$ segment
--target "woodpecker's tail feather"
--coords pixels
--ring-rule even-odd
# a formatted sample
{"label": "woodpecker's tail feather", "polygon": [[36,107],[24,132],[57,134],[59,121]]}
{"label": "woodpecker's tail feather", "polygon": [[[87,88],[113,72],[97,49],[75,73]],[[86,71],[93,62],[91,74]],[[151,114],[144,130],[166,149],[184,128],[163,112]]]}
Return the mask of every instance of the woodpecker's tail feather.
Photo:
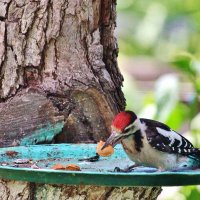
{"label": "woodpecker's tail feather", "polygon": [[200,162],[200,148],[195,148],[191,149],[191,152],[189,153],[189,157]]}

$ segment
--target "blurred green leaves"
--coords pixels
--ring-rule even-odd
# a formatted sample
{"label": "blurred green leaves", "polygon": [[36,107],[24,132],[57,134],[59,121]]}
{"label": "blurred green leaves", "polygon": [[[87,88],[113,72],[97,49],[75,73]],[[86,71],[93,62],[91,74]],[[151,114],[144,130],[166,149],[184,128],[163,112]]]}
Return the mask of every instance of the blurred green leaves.
{"label": "blurred green leaves", "polygon": [[172,65],[173,64],[178,68],[185,73],[187,73],[187,75],[193,77],[195,74],[195,72],[192,66],[192,61],[193,63],[194,58],[191,54],[187,53],[182,53],[178,55],[176,55],[176,58],[175,56],[174,61],[172,61]]}
{"label": "blurred green leaves", "polygon": [[179,92],[178,79],[176,75],[171,74],[167,74],[167,75],[162,76],[156,81],[155,88],[155,97],[157,108],[157,110],[155,118],[156,120],[165,122],[168,118],[170,114],[174,109],[179,99]]}
{"label": "blurred green leaves", "polygon": [[156,85],[155,95],[156,99],[157,110],[155,118],[156,120],[161,121],[166,123],[172,128],[177,131],[188,118],[189,110],[189,108],[181,102],[180,103],[179,94],[180,87],[179,85],[179,81],[177,75],[173,74],[169,74],[161,77],[157,80]]}
{"label": "blurred green leaves", "polygon": [[[183,54],[179,54],[174,58],[174,62],[173,60],[172,63],[173,64],[181,71],[187,74],[187,75],[193,83],[197,82],[198,88],[199,86],[200,87],[199,81],[200,73],[200,61],[198,60],[192,55],[188,53],[181,53]],[[199,87],[197,90],[197,92],[199,91]]]}
{"label": "blurred green leaves", "polygon": [[120,53],[128,55],[137,55],[146,54],[151,55],[160,60],[169,61],[173,56],[181,51],[187,51],[199,57],[200,55],[200,41],[199,37],[200,29],[200,15],[199,0],[170,0],[166,1],[154,0],[149,1],[145,0],[135,1],[137,0],[126,0],[128,1],[118,0],[118,7],[117,5],[118,13],[118,33]]}
{"label": "blurred green leaves", "polygon": [[192,55],[188,53],[181,53],[183,54],[178,54],[174,59],[172,63],[177,69],[186,75],[193,85],[193,87],[195,91],[193,100],[191,103],[191,117],[193,117],[198,113],[199,105],[200,87],[200,61],[198,60]]}
{"label": "blurred green leaves", "polygon": [[182,187],[180,191],[184,196],[185,198],[185,200],[189,199],[187,200],[198,200],[200,197],[200,191],[199,187],[195,186],[189,186],[185,187]]}
{"label": "blurred green leaves", "polygon": [[[140,91],[137,82],[129,74],[127,79],[125,72],[125,85],[123,90],[127,101],[127,109],[133,110],[141,116],[158,120],[164,122],[177,131],[189,129],[189,135],[193,137],[194,145],[200,147],[200,13],[199,0],[170,0],[166,1],[154,0],[125,0],[118,0],[118,27],[117,31],[120,56],[123,55],[132,57],[137,56],[145,56],[152,57],[157,60],[167,63],[176,69],[176,75],[172,74],[161,76],[155,81],[154,86],[150,91]],[[195,200],[200,199],[200,191],[197,185],[196,186],[182,187],[179,192],[184,196],[183,200]],[[191,87],[189,91],[182,88],[186,85]],[[140,69],[145,71],[145,67]]]}
{"label": "blurred green leaves", "polygon": [[150,93],[146,95],[145,95],[143,107],[140,114],[145,117],[150,118],[166,123],[175,130],[181,129],[180,128],[184,122],[188,120],[189,113],[190,111],[189,107],[184,104],[185,103],[180,102],[179,95],[179,82],[178,77],[174,74],[170,74],[162,76],[155,82],[155,88],[154,93]]}

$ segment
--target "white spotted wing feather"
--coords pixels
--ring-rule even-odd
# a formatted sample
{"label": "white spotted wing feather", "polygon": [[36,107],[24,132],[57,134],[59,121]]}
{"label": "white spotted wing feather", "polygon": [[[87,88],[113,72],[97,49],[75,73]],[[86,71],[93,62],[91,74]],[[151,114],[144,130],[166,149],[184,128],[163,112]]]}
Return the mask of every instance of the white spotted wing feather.
{"label": "white spotted wing feather", "polygon": [[145,131],[147,139],[150,145],[154,148],[163,152],[174,153],[184,155],[188,155],[192,153],[194,153],[195,148],[193,146],[188,140],[181,135],[176,132],[172,130],[166,125],[162,123],[153,120],[145,119],[140,119],[141,123],[144,123],[146,126],[147,127]]}

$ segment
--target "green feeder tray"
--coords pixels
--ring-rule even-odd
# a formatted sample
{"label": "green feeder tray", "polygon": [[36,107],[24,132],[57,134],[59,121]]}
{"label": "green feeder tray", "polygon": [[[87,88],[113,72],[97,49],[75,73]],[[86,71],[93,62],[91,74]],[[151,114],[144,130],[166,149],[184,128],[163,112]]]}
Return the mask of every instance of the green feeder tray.
{"label": "green feeder tray", "polygon": [[[155,169],[151,168],[138,167],[132,172],[127,173],[113,172],[115,167],[125,168],[133,164],[128,158],[119,144],[115,148],[115,153],[109,157],[100,157],[96,162],[89,162],[83,158],[88,158],[96,155],[96,144],[58,144],[54,145],[37,145],[2,148],[0,150],[0,178],[5,179],[17,180],[24,181],[41,183],[56,184],[81,185],[90,185],[113,186],[170,186],[193,185],[200,184],[200,171],[196,170],[173,172],[165,171],[167,172],[157,172]],[[56,164],[61,164],[65,166],[69,164],[75,164],[81,167],[81,171],[77,171],[55,170],[51,168]]]}

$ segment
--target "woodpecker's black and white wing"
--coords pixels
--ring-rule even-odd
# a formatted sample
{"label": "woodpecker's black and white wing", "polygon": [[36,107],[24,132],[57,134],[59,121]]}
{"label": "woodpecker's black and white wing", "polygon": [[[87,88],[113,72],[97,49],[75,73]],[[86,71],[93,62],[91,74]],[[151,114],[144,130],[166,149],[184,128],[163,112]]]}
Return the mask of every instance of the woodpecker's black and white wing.
{"label": "woodpecker's black and white wing", "polygon": [[196,149],[193,146],[188,140],[181,135],[176,132],[172,130],[166,125],[160,122],[152,120],[141,118],[140,120],[143,125],[144,123],[146,128],[145,130],[146,136],[149,143],[153,148],[158,150],[161,151],[169,153],[174,153],[184,155],[190,155],[194,153]]}

